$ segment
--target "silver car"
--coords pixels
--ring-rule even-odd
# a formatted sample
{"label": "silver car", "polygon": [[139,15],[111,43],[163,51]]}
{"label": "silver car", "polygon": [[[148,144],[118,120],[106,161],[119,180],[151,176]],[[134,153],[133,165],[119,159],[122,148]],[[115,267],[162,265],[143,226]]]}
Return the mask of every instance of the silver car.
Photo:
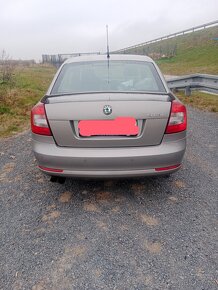
{"label": "silver car", "polygon": [[40,170],[53,177],[53,182],[60,177],[128,177],[169,174],[178,170],[181,166],[186,147],[186,138],[187,116],[185,107],[170,91],[157,65],[149,57],[132,55],[112,55],[108,58],[104,55],[74,57],[68,60],[61,66],[54,78],[46,94],[39,103],[34,106],[31,112],[31,122],[33,145],[33,150]]}

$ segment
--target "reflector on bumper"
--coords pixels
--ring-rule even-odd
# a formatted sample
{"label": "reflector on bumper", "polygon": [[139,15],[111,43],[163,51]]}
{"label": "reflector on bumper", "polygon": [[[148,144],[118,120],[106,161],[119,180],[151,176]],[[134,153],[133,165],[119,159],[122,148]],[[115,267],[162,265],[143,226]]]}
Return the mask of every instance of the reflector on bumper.
{"label": "reflector on bumper", "polygon": [[173,169],[175,169],[181,166],[181,164],[177,164],[177,165],[168,166],[168,167],[159,168],[155,168],[155,171],[165,171]]}
{"label": "reflector on bumper", "polygon": [[54,172],[58,172],[56,173],[60,172],[63,172],[63,170],[59,169],[49,168],[41,166],[38,166],[39,168],[45,171]]}

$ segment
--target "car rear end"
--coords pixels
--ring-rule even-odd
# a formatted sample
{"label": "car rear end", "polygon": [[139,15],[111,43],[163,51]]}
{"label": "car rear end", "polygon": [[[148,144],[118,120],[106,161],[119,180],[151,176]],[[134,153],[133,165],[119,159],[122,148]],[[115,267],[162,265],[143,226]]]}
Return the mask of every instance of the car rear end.
{"label": "car rear end", "polygon": [[76,58],[67,62],[57,73],[46,95],[32,110],[32,127],[33,150],[40,168],[44,173],[55,176],[76,177],[121,177],[155,175],[173,173],[180,168],[186,146],[186,128],[187,120],[185,106],[170,93],[160,72],[151,59],[145,57],[113,55],[108,62],[105,56]]}

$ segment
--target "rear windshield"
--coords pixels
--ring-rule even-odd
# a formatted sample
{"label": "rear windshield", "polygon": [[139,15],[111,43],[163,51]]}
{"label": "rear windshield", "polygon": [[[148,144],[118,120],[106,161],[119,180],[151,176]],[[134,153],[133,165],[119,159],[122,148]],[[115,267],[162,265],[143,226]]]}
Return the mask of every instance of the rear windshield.
{"label": "rear windshield", "polygon": [[155,67],[152,63],[148,62],[124,61],[99,61],[93,62],[86,62],[65,64],[62,69],[52,89],[51,94],[64,94],[77,93],[100,92],[144,92],[165,93],[166,91]]}

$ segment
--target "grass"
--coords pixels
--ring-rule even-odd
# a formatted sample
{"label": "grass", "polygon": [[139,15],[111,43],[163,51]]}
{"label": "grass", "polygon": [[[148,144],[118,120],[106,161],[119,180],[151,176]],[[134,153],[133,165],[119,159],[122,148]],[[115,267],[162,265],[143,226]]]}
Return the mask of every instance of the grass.
{"label": "grass", "polygon": [[197,47],[190,47],[183,50],[179,51],[177,55],[169,59],[165,58],[158,61],[157,62],[161,70],[164,74],[171,75],[180,75],[197,73],[210,74],[218,74],[218,43],[212,43],[216,40],[212,40]]}
{"label": "grass", "polygon": [[195,107],[201,110],[213,112],[218,112],[218,95],[207,94],[207,93],[197,91],[193,91],[190,97],[185,96],[184,92],[180,92],[176,93],[176,94],[181,101],[185,104]]}
{"label": "grass", "polygon": [[127,53],[140,54],[156,54],[169,56],[171,54],[175,56],[162,58],[156,61],[164,74],[171,75],[180,75],[196,73],[214,74],[218,74],[218,40],[213,39],[218,37],[218,26],[199,31],[175,37],[170,39],[159,41],[159,42],[147,45],[135,49],[131,49],[125,52]]}
{"label": "grass", "polygon": [[0,85],[0,137],[6,137],[22,131],[29,128],[30,112],[32,106],[38,102],[45,93],[53,77],[56,70],[54,67],[37,65],[29,67],[17,67],[15,71],[14,80],[14,86]]}

